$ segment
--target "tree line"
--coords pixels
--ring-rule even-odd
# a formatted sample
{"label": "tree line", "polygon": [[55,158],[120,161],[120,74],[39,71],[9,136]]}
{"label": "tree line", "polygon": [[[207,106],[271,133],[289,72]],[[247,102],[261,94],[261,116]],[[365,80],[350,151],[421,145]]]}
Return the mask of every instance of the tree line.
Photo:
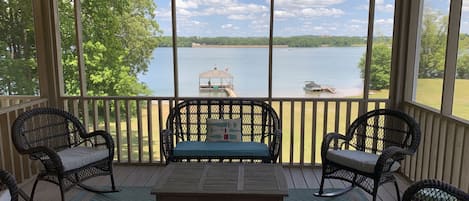
{"label": "tree line", "polygon": [[[347,36],[320,36],[311,35],[307,36],[278,37],[273,37],[273,45],[285,45],[289,47],[325,47],[323,46],[339,47],[362,46],[366,45],[366,37],[354,36],[349,37]],[[264,46],[269,45],[269,37],[201,37],[194,36],[190,37],[177,37],[177,47],[191,47],[193,43],[208,45],[262,45]],[[172,47],[172,36],[162,36],[159,41],[159,47]]]}

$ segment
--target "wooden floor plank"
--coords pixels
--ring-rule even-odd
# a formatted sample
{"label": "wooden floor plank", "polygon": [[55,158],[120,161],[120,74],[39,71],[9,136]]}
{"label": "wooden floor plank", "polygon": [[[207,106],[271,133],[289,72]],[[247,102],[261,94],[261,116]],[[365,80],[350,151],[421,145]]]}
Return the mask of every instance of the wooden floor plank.
{"label": "wooden floor plank", "polygon": [[130,174],[129,175],[122,185],[125,186],[134,186],[141,187],[146,186],[147,183],[151,178],[154,174],[156,168],[160,168],[159,167],[151,166],[143,166],[137,168]]}
{"label": "wooden floor plank", "polygon": [[302,168],[290,168],[290,171],[292,178],[294,186],[294,188],[308,188],[306,183],[305,178],[301,169]]}
{"label": "wooden floor plank", "polygon": [[155,185],[158,179],[161,175],[161,171],[163,170],[164,166],[155,166],[152,168],[154,168],[152,173],[153,173],[152,175],[145,185],[146,186],[147,186],[151,187]]}
{"label": "wooden floor plank", "polygon": [[288,168],[284,168],[284,172],[288,188],[294,188],[294,185],[291,174]]}
{"label": "wooden floor plank", "polygon": [[[314,175],[316,175],[318,181],[318,185],[320,185],[322,174],[322,169],[319,168],[315,169],[317,168],[313,169]],[[331,179],[325,179],[324,183],[324,187],[325,189],[328,188],[333,188],[332,184],[330,180]]]}
{"label": "wooden floor plank", "polygon": [[[153,186],[160,177],[164,166],[139,166],[117,165],[114,168],[116,184],[118,186]],[[286,179],[289,188],[319,188],[319,184],[322,174],[322,170],[319,168],[301,167],[284,167],[284,172]],[[56,185],[45,182],[40,182],[37,188],[35,199],[35,201],[60,201],[60,194],[59,189]],[[397,201],[393,184],[389,183],[381,186],[378,195],[378,200],[385,201]],[[83,201],[87,201],[91,199],[94,194],[77,187],[73,188],[65,194],[66,199],[71,199],[79,193],[83,197]],[[87,181],[86,184],[93,186],[110,186],[110,180],[108,176],[104,177],[100,177]],[[325,189],[330,188],[345,187],[349,183],[336,180],[325,180]],[[400,175],[396,175],[402,198],[402,193],[408,188],[409,182]],[[34,181],[35,180],[30,179],[19,185],[29,195]],[[371,201],[371,196],[365,192],[367,198]]]}
{"label": "wooden floor plank", "polygon": [[307,184],[308,188],[316,189],[319,188],[319,182],[315,174],[314,173],[312,168],[302,168],[302,170],[305,180]]}

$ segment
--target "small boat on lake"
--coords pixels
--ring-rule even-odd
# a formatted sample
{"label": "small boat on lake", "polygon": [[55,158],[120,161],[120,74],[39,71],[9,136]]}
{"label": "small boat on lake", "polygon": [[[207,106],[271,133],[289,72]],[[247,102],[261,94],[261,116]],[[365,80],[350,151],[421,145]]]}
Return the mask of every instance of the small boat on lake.
{"label": "small boat on lake", "polygon": [[313,81],[305,81],[305,84],[303,88],[307,93],[310,92],[324,92],[335,93],[335,89],[331,87],[323,86],[322,86],[318,84]]}

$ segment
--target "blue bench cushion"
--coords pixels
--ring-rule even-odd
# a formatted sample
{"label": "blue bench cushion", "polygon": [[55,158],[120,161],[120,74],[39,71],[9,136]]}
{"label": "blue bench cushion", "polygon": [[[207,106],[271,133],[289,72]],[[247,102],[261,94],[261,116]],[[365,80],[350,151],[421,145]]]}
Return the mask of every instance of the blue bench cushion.
{"label": "blue bench cushion", "polygon": [[270,157],[267,145],[262,143],[254,142],[208,142],[188,141],[178,142],[172,154],[176,157],[221,157],[219,158],[228,157],[242,156],[245,157]]}

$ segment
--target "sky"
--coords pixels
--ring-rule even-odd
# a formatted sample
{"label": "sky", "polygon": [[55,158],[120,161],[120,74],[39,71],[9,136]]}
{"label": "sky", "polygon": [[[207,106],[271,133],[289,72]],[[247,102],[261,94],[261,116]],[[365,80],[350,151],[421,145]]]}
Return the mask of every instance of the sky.
{"label": "sky", "polygon": [[[178,36],[189,36],[212,37],[221,36],[244,37],[252,36],[259,37],[269,37],[270,11],[270,0],[176,0],[176,11]],[[327,36],[366,36],[367,34],[369,0],[274,0],[274,36],[322,35]],[[374,35],[383,36],[392,36],[392,31],[394,8],[394,0],[376,0]],[[171,35],[171,0],[154,0],[157,5],[156,18],[165,37]],[[426,0],[424,5],[447,15],[449,8],[449,0]],[[461,24],[461,31],[469,34],[469,0],[463,2],[463,18]]]}

